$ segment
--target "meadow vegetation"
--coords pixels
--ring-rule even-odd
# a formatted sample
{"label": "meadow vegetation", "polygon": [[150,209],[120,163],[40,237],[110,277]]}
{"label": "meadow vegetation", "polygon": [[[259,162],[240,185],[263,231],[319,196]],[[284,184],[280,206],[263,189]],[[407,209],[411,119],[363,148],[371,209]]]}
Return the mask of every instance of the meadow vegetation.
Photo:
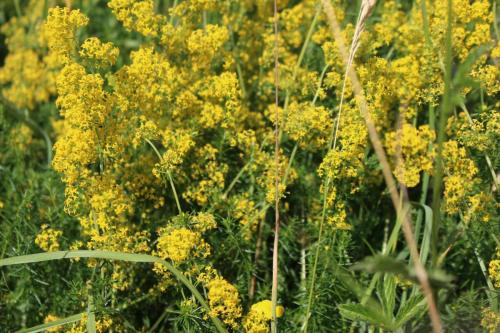
{"label": "meadow vegetation", "polygon": [[497,1],[491,0],[69,0],[1,0],[0,15],[0,332],[316,332],[499,332],[500,236],[498,193],[500,152],[499,75],[500,52]]}

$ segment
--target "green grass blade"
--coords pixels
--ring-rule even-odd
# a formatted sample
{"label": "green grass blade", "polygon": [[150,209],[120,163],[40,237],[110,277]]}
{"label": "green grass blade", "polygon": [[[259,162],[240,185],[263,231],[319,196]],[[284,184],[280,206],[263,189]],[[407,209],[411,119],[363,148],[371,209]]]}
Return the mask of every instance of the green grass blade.
{"label": "green grass blade", "polygon": [[54,327],[60,326],[80,321],[86,313],[81,313],[79,314],[74,315],[64,318],[60,319],[47,323],[24,329],[15,332],[18,333],[31,333],[42,332]]}
{"label": "green grass blade", "polygon": [[[422,241],[420,247],[420,257],[421,263],[425,265],[430,251],[432,232],[433,216],[433,212],[431,208],[427,205],[416,202],[412,202],[413,205],[417,207],[422,208],[424,212],[424,220],[425,224],[424,228]],[[415,236],[418,237],[418,235]]]}
{"label": "green grass blade", "polygon": [[96,324],[95,311],[93,298],[90,294],[88,298],[89,301],[87,309],[87,332],[90,333],[96,333]]}
{"label": "green grass blade", "polygon": [[3,266],[31,263],[41,262],[55,260],[73,258],[95,258],[126,261],[133,262],[160,262],[161,259],[153,256],[142,254],[125,253],[108,251],[94,250],[77,250],[73,251],[60,251],[40,253],[0,259],[0,267]]}

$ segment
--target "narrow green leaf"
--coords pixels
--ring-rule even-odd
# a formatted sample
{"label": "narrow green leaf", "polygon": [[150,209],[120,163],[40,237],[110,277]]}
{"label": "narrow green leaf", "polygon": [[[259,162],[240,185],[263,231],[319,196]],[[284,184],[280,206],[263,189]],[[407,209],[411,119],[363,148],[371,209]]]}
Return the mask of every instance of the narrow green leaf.
{"label": "narrow green leaf", "polygon": [[[395,274],[404,279],[409,280],[417,284],[419,283],[413,268],[408,266],[407,263],[391,257],[382,255],[375,255],[377,256],[368,257],[350,267],[355,270],[361,270],[370,273],[378,273]],[[428,275],[432,288],[444,288],[449,286],[453,279],[453,277],[446,274],[443,270],[438,269],[428,270]]]}
{"label": "narrow green leaf", "polygon": [[31,333],[42,332],[54,327],[60,326],[80,321],[86,313],[81,313],[79,314],[74,315],[64,318],[60,319],[43,324],[35,326],[30,328],[22,329],[18,331],[15,332],[18,333]]}
{"label": "narrow green leaf", "polygon": [[383,304],[386,311],[387,315],[392,317],[393,315],[396,299],[396,289],[397,285],[396,284],[395,277],[390,275],[385,275],[383,281]]}
{"label": "narrow green leaf", "polygon": [[93,298],[90,294],[88,298],[89,301],[87,309],[87,332],[90,333],[96,333],[96,324],[95,311]]}
{"label": "narrow green leaf", "polygon": [[424,211],[424,222],[425,224],[423,234],[422,242],[420,246],[420,257],[421,263],[425,265],[427,259],[430,252],[430,245],[432,234],[433,212],[431,208],[427,205],[416,202],[412,202],[413,205],[420,208]]}
{"label": "narrow green leaf", "polygon": [[361,270],[366,271],[370,273],[382,272],[387,273],[397,274],[399,275],[408,276],[409,274],[408,266],[403,262],[388,256],[380,255],[374,255],[376,256],[367,257],[360,262],[354,264],[351,268],[355,270]]}

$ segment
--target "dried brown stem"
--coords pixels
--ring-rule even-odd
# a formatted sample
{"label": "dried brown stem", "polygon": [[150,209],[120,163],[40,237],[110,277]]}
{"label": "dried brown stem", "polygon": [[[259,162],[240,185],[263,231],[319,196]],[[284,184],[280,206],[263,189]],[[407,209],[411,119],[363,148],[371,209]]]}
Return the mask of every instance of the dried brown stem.
{"label": "dried brown stem", "polygon": [[275,92],[275,127],[274,131],[275,139],[275,150],[274,154],[275,160],[275,223],[273,252],[272,275],[272,313],[271,332],[276,333],[277,331],[277,321],[276,312],[278,288],[278,263],[279,255],[278,251],[279,247],[279,231],[280,227],[279,204],[279,187],[280,181],[279,148],[280,144],[279,125],[279,113],[278,109],[279,105],[279,61],[278,52],[279,48],[278,31],[278,11],[277,0],[274,0],[274,33],[275,37],[274,44],[274,56],[275,66],[274,70]]}
{"label": "dried brown stem", "polygon": [[[355,70],[354,60],[348,67],[349,61],[349,53],[343,41],[340,26],[335,16],[334,9],[329,0],[322,0],[324,10],[326,14],[334,37],[345,66],[348,77],[350,79],[358,106],[365,122],[370,140],[382,168],[383,175],[390,194],[391,200],[399,216],[404,211],[399,208],[400,197],[383,147],[374,123],[368,111],[367,104],[362,87]],[[427,301],[429,314],[434,332],[442,332],[442,326],[437,308],[426,270],[420,261],[419,253],[410,222],[407,214],[405,213],[400,217],[402,220],[402,230],[409,249],[414,266],[416,275]]]}

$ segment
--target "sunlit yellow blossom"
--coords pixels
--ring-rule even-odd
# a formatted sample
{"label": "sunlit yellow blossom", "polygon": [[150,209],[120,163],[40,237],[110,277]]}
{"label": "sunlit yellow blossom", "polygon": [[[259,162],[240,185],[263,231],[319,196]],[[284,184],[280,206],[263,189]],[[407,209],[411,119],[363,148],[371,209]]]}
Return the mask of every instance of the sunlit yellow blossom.
{"label": "sunlit yellow blossom", "polygon": [[[266,333],[270,331],[269,326],[269,322],[272,318],[272,302],[269,300],[265,300],[260,302],[259,302],[252,305],[248,313],[245,317],[243,323],[243,327],[247,333]],[[276,316],[279,318],[283,316],[284,312],[284,307],[279,304],[276,308]]]}

